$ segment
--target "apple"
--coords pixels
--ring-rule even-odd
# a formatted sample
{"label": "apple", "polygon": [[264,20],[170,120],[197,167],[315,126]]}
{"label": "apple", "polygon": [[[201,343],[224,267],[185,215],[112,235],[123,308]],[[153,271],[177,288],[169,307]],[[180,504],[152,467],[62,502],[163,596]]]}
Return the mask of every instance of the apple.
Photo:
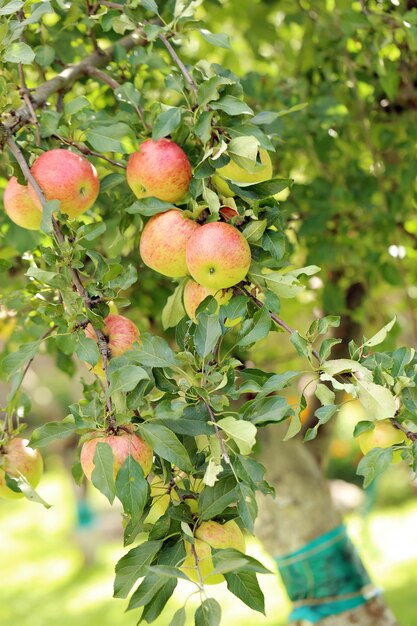
{"label": "apple", "polygon": [[232,225],[222,222],[206,223],[193,233],[186,243],[186,260],[189,272],[196,282],[209,289],[219,290],[228,288],[238,283],[246,277],[251,261],[251,253],[249,245],[244,236]]}
{"label": "apple", "polygon": [[119,430],[117,434],[108,434],[103,431],[97,431],[93,433],[91,438],[84,443],[81,450],[80,459],[82,468],[86,477],[90,480],[94,469],[94,456],[96,449],[97,443],[106,443],[111,446],[113,453],[113,464],[114,478],[116,478],[118,472],[123,463],[130,454],[142,468],[145,476],[149,473],[152,467],[153,457],[153,451],[146,442],[133,432],[127,432]]}
{"label": "apple", "polygon": [[4,207],[7,214],[11,220],[21,227],[31,230],[39,230],[42,217],[42,213],[30,195],[27,186],[19,184],[16,177],[12,177],[7,184],[4,194]]}
{"label": "apple", "polygon": [[[47,201],[54,200],[59,200],[61,213],[66,213],[71,219],[86,211],[94,204],[99,192],[99,180],[94,166],[84,157],[64,149],[54,149],[43,153],[35,162],[31,168],[31,172],[44,193]],[[41,204],[33,187],[29,184],[29,192],[36,205],[41,209]]]}
{"label": "apple", "polygon": [[167,202],[178,202],[188,191],[192,175],[190,163],[184,151],[174,142],[168,139],[160,139],[156,141],[149,139],[140,145],[138,151],[130,155],[126,171],[128,184],[137,198],[154,197]]}
{"label": "apple", "polygon": [[[104,320],[105,325],[102,330],[106,337],[108,342],[108,346],[111,356],[120,356],[128,350],[132,348],[134,343],[140,341],[140,333],[135,324],[129,319],[121,315],[109,314]],[[101,377],[106,377],[102,365],[102,358],[100,354],[98,363],[91,369],[95,374]],[[95,330],[90,323],[85,329],[86,336],[97,341]]]}
{"label": "apple", "polygon": [[22,474],[30,484],[34,487],[38,486],[43,470],[43,461],[39,451],[27,446],[28,440],[16,437],[7,442],[0,450],[0,497],[7,499],[16,499],[24,497],[23,493],[14,491],[7,486],[5,474],[6,472],[17,479]]}
{"label": "apple", "polygon": [[222,290],[209,289],[201,285],[190,279],[185,286],[183,296],[184,306],[187,314],[192,321],[196,322],[195,312],[198,307],[205,298],[211,295],[215,298],[219,305],[228,303],[233,294],[231,289],[226,291]]}
{"label": "apple", "polygon": [[145,265],[166,276],[177,278],[188,274],[186,259],[186,244],[191,235],[201,228],[199,224],[185,217],[180,209],[173,209],[166,212],[155,215],[146,224],[140,240],[140,254]]}
{"label": "apple", "polygon": [[357,436],[357,440],[363,454],[367,454],[371,450],[375,448],[388,448],[395,444],[403,443],[405,439],[405,434],[401,431],[393,426],[390,421],[385,420],[375,422],[375,428],[371,430],[363,432]]}
{"label": "apple", "polygon": [[259,154],[261,165],[257,168],[255,172],[251,173],[247,171],[232,160],[225,166],[217,170],[215,175],[212,177],[212,181],[219,193],[226,197],[233,197],[235,194],[230,188],[225,179],[231,180],[241,186],[250,185],[272,179],[273,170],[271,158],[266,150],[261,148]]}
{"label": "apple", "polygon": [[[199,562],[199,567],[202,579],[204,584],[217,584],[224,581],[224,576],[219,574],[212,574],[214,568],[211,549],[220,549],[233,548],[242,552],[245,552],[245,540],[242,532],[234,520],[230,520],[223,525],[211,520],[212,521],[202,522],[195,531],[195,541],[194,546]],[[185,542],[186,557],[180,569],[192,580],[196,582],[200,582],[191,545],[187,542]]]}

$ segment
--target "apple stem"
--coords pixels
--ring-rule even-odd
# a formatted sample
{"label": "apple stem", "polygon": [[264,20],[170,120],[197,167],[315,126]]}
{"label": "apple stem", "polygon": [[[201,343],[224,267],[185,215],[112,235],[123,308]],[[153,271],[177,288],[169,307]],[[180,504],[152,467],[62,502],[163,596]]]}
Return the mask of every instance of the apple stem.
{"label": "apple stem", "polygon": [[159,38],[162,41],[169,53],[172,58],[178,66],[190,88],[197,99],[197,87],[195,81],[186,67],[177,54],[175,50],[171,44],[168,40],[165,35],[161,34],[160,33]]}
{"label": "apple stem", "polygon": [[[46,203],[46,199],[44,194],[37,182],[31,173],[25,158],[22,152],[12,136],[8,135],[6,142],[10,150],[18,163],[27,182],[31,184],[43,208]],[[106,378],[108,388],[110,385],[107,372],[108,354],[108,345],[106,337],[102,331],[93,326],[102,360],[102,365]],[[74,268],[69,268],[72,281],[75,289],[83,300],[86,308],[91,310],[93,306],[88,293],[82,282],[79,272]],[[110,396],[106,403],[108,426],[109,430],[114,430],[116,426],[113,410],[112,400]],[[54,234],[57,241],[60,245],[65,242],[65,238],[58,224],[53,215],[51,216]]]}
{"label": "apple stem", "polygon": [[221,448],[223,459],[224,457],[225,462],[231,465],[230,458],[227,452],[224,440],[222,435],[219,429],[212,409],[208,403],[204,399],[204,403],[209,413],[210,419],[213,424],[216,435],[219,440]]}
{"label": "apple stem", "polygon": [[199,566],[199,558],[196,551],[194,544],[192,544],[191,547],[191,552],[193,555],[195,562],[201,590],[204,588],[204,584],[203,580]]}

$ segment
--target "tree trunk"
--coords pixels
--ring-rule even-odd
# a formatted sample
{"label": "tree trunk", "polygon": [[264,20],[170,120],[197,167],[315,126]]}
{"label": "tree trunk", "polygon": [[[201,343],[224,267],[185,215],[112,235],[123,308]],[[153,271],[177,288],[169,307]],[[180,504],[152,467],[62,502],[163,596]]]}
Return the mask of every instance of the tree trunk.
{"label": "tree trunk", "polygon": [[[275,426],[264,428],[261,434],[261,449],[260,460],[267,469],[266,479],[276,488],[276,498],[260,496],[260,510],[255,532],[269,552],[275,557],[294,552],[312,540],[340,525],[341,518],[332,502],[326,480],[317,460],[309,450],[309,445],[296,440],[283,443],[281,430]],[[378,597],[355,609],[333,617],[329,617],[316,622],[317,626],[343,626],[353,624],[364,626],[399,626],[391,612],[385,605],[382,598]],[[294,626],[307,626],[311,621],[291,622]]]}

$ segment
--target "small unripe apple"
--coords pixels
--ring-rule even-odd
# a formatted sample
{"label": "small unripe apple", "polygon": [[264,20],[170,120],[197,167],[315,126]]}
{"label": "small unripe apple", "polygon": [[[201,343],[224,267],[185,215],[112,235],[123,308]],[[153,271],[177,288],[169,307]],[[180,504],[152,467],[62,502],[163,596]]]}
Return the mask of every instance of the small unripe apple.
{"label": "small unripe apple", "polygon": [[166,139],[160,139],[156,141],[149,139],[140,145],[138,151],[133,153],[129,158],[126,171],[128,184],[137,198],[154,197],[167,202],[178,202],[188,191],[192,175],[190,163],[184,151],[173,141]]}
{"label": "small unripe apple", "polygon": [[405,439],[405,434],[401,431],[393,426],[388,420],[383,420],[381,421],[376,421],[374,429],[363,432],[356,438],[363,454],[367,454],[371,450],[375,448],[387,448],[393,445],[402,443]]}
{"label": "small unripe apple", "polygon": [[12,221],[22,227],[31,230],[39,230],[42,217],[42,212],[36,205],[30,194],[27,186],[19,184],[16,177],[12,177],[8,183],[4,193],[4,207],[7,214]]}
{"label": "small unripe apple", "polygon": [[[140,333],[135,324],[129,319],[124,316],[109,314],[104,320],[105,325],[102,331],[106,337],[108,342],[108,346],[111,356],[115,357],[120,356],[128,350],[132,348],[134,343],[140,341]],[[92,369],[93,372],[102,377],[105,376],[102,364],[102,358],[100,354],[98,363]],[[97,340],[96,334],[91,324],[88,324],[85,331],[86,336],[92,339]]]}
{"label": "small unripe apple", "polygon": [[[99,192],[99,181],[95,168],[86,158],[64,149],[54,149],[43,153],[35,162],[31,168],[31,172],[45,195],[47,201],[54,200],[60,200],[60,212],[73,218],[88,210],[94,204]],[[36,205],[41,208],[39,199],[34,189],[29,184],[29,191]]]}
{"label": "small unripe apple", "polygon": [[[204,584],[217,584],[224,581],[224,576],[220,574],[212,574],[214,568],[211,549],[220,549],[233,548],[242,552],[245,552],[245,542],[243,534],[239,527],[233,519],[222,525],[214,521],[202,522],[195,532],[195,541],[194,546],[199,562],[200,573]],[[192,580],[196,582],[200,582],[194,556],[190,544],[185,542],[186,557],[180,569]]]}
{"label": "small unripe apple", "polygon": [[205,224],[189,237],[186,247],[186,260],[189,272],[196,282],[209,289],[219,290],[228,288],[235,285],[245,278],[249,269],[251,261],[251,253],[249,244],[241,232],[231,225],[223,222],[214,222]]}
{"label": "small unripe apple", "polygon": [[15,499],[22,498],[24,494],[20,492],[15,492],[7,486],[5,474],[6,472],[17,479],[22,474],[30,484],[34,487],[38,486],[43,470],[43,461],[39,451],[31,448],[27,446],[28,440],[17,437],[11,440],[4,446],[0,450],[0,497],[7,499]]}
{"label": "small unripe apple", "polygon": [[190,279],[185,286],[183,296],[184,306],[187,314],[192,321],[196,322],[195,312],[198,307],[205,298],[211,295],[215,298],[219,305],[228,303],[233,294],[231,289],[226,291],[222,290],[209,289],[201,285]]}
{"label": "small unripe apple", "polygon": [[261,164],[255,172],[251,173],[247,171],[232,160],[225,166],[218,169],[212,179],[214,185],[219,192],[226,197],[233,197],[235,194],[230,188],[225,179],[231,180],[241,186],[250,185],[272,179],[273,170],[271,159],[267,150],[260,148],[259,153]]}
{"label": "small unripe apple", "polygon": [[153,452],[149,445],[135,433],[131,432],[119,431],[118,434],[107,434],[102,431],[96,431],[90,439],[84,443],[81,450],[80,459],[82,468],[86,477],[90,480],[94,469],[94,459],[97,443],[107,443],[112,448],[113,454],[113,464],[114,478],[116,478],[118,471],[128,456],[131,455],[138,463],[141,466],[145,476],[149,473],[152,467],[153,457]]}
{"label": "small unripe apple", "polygon": [[145,265],[166,276],[173,277],[182,277],[188,273],[186,259],[186,244],[192,234],[201,228],[199,224],[185,217],[182,211],[177,209],[173,209],[166,212],[155,215],[148,221],[142,233],[140,241],[140,254]]}

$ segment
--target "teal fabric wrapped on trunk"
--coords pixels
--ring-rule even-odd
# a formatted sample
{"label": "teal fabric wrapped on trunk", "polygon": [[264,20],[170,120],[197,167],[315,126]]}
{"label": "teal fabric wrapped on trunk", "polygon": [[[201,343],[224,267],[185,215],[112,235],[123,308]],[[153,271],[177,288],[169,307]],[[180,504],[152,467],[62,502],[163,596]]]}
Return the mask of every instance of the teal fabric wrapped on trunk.
{"label": "teal fabric wrapped on trunk", "polygon": [[351,610],[363,604],[381,592],[373,587],[356,550],[349,538],[344,525],[340,526],[316,538],[298,550],[290,554],[275,559],[288,594],[294,605],[289,621],[305,620],[314,623],[327,617]]}

